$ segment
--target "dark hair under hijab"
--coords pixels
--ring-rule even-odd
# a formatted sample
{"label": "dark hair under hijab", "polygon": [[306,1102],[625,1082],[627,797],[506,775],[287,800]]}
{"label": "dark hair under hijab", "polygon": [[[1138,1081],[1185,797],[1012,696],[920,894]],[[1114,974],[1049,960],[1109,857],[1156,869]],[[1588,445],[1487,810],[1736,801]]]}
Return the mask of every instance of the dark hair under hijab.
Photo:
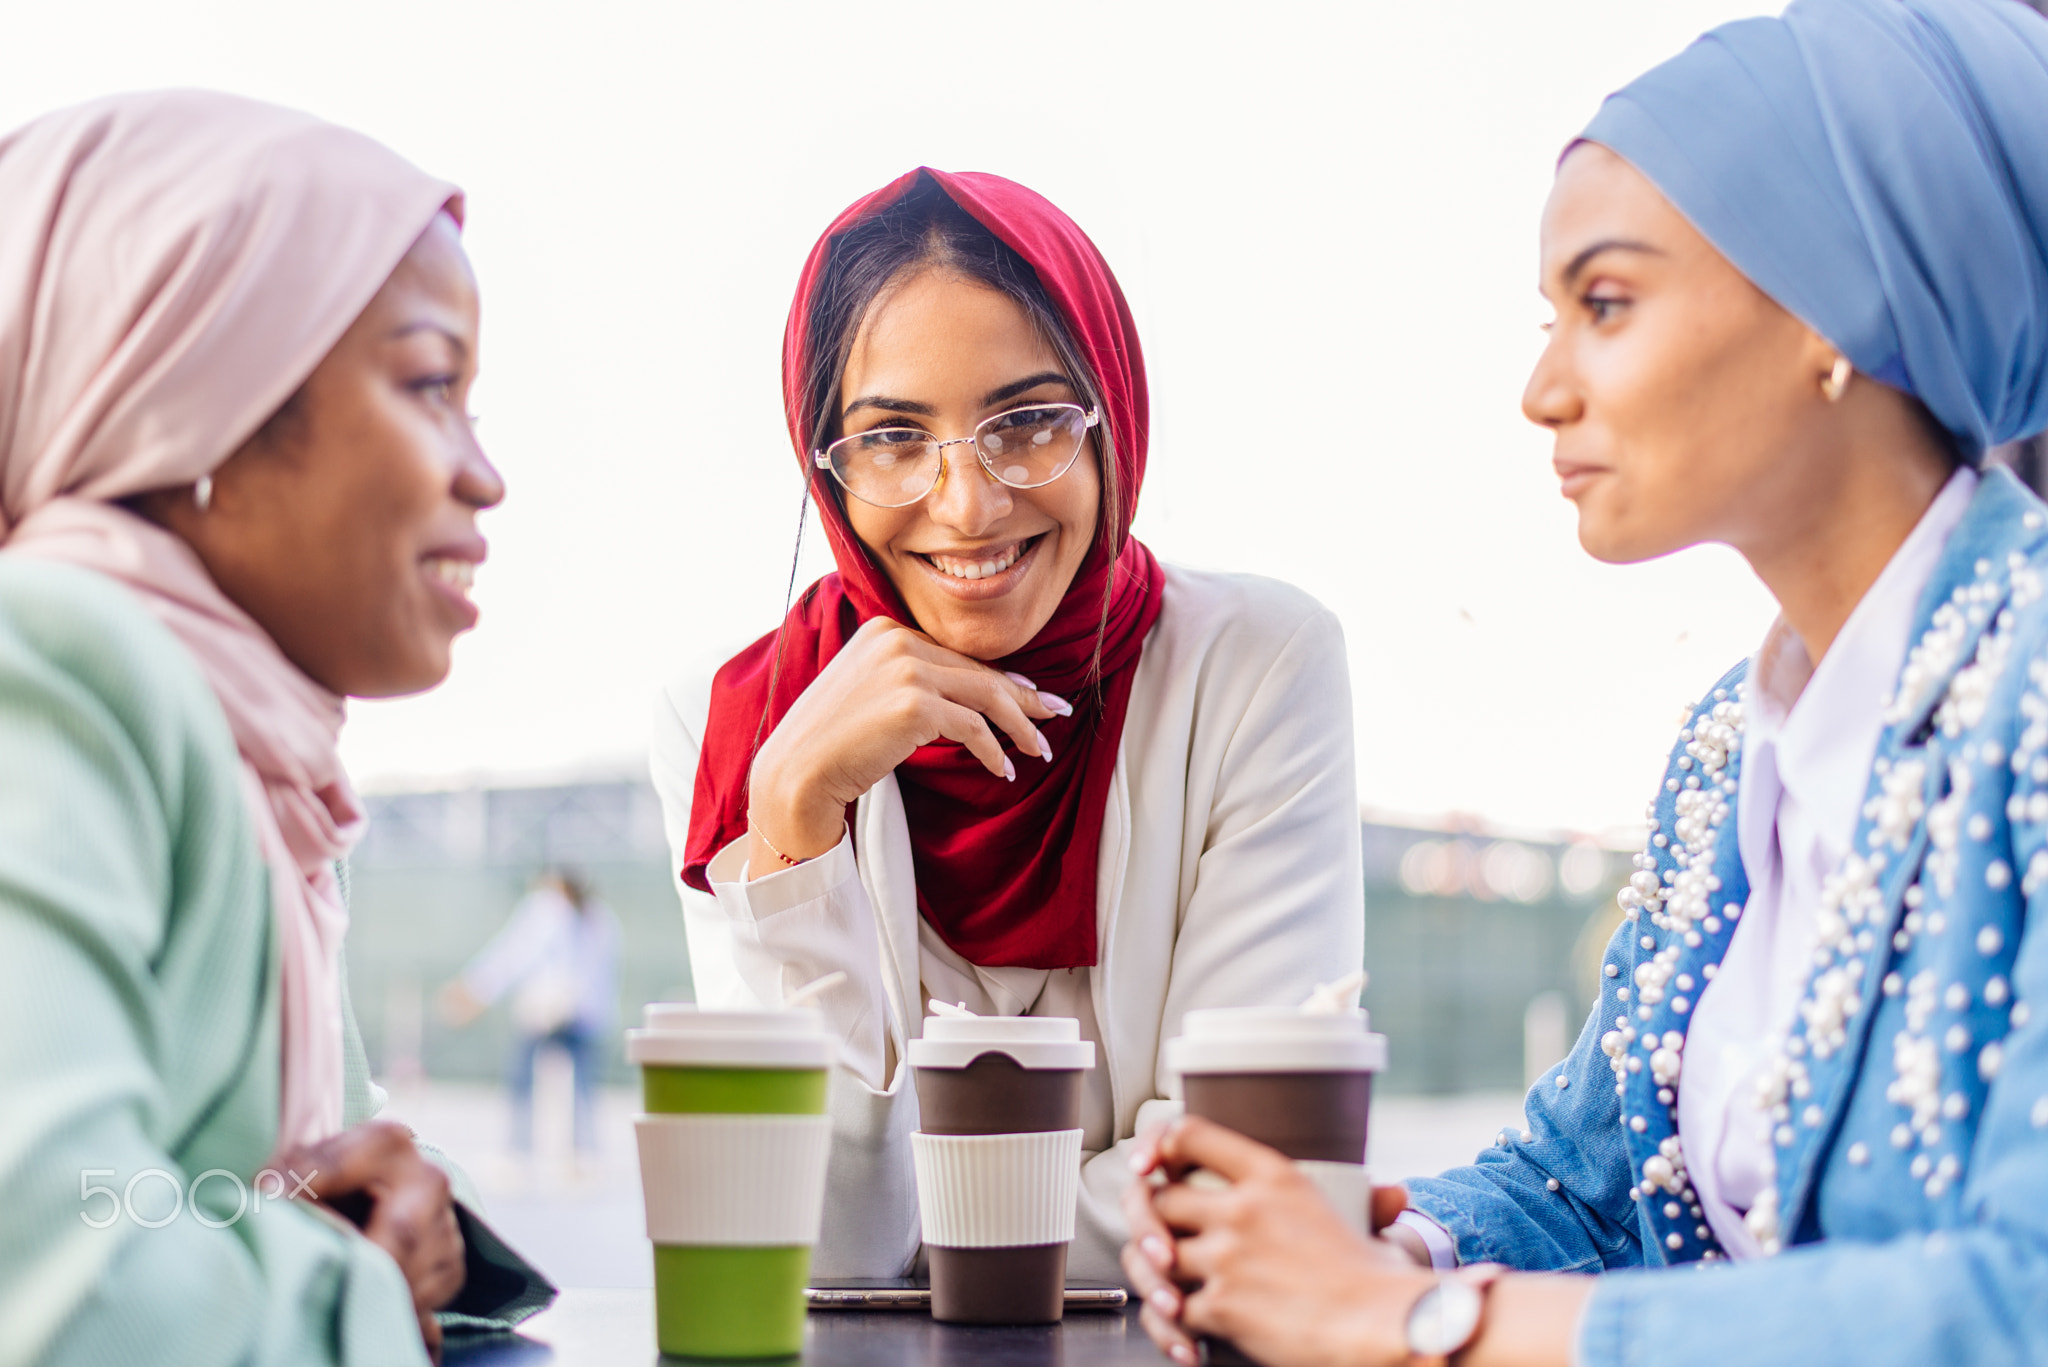
{"label": "dark hair under hijab", "polygon": [[[814,289],[808,321],[807,351],[812,361],[802,383],[820,449],[839,436],[839,392],[854,341],[870,311],[882,296],[926,267],[945,270],[1007,296],[1019,306],[1057,356],[1086,408],[1100,406],[1100,384],[1035,271],[1022,256],[959,206],[926,174],[905,195],[837,237]],[[1097,533],[1118,527],[1121,495],[1108,424],[1094,429],[1100,448],[1102,499]],[[831,493],[843,503],[844,493],[834,485]]]}

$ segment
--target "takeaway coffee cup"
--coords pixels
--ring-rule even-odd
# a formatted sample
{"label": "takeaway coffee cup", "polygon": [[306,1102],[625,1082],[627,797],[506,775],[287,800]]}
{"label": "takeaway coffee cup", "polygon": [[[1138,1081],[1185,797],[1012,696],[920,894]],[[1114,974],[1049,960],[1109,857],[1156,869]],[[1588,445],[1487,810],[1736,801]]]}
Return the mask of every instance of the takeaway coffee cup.
{"label": "takeaway coffee cup", "polygon": [[911,1141],[936,1320],[963,1323],[1053,1323],[1062,1318],[1066,1254],[1074,1233],[1080,1167],[1082,1073],[1094,1065],[1094,1044],[1081,1040],[1077,1019],[1041,1017],[983,1017],[941,1014],[926,1019],[923,1036],[909,1045],[922,1125]]}
{"label": "takeaway coffee cup", "polygon": [[[1181,1076],[1185,1109],[1266,1144],[1292,1159],[1357,1233],[1370,1232],[1370,1178],[1365,1164],[1372,1077],[1386,1065],[1386,1037],[1369,1032],[1369,1013],[1357,1008],[1219,1008],[1188,1011],[1181,1036],[1167,1043],[1167,1068]],[[1252,1361],[1225,1340],[1205,1339],[1205,1360],[1215,1367],[1243,1367]],[[1310,1001],[1326,1000],[1325,988]],[[1211,1176],[1196,1172],[1191,1182]]]}
{"label": "takeaway coffee cup", "polygon": [[657,1338],[661,1353],[689,1357],[736,1358],[789,1356],[803,1350],[806,1279],[822,1216],[831,1121],[824,1113],[833,1046],[818,1011],[806,1009],[716,1012],[685,1005],[650,1004],[643,1028],[627,1031],[627,1057],[642,1069],[645,1113],[635,1118],[649,1237],[653,1244]]}
{"label": "takeaway coffee cup", "polygon": [[1353,1227],[1364,1233],[1369,1221],[1370,1188],[1365,1163],[1373,1075],[1386,1066],[1386,1037],[1369,1032],[1369,1013],[1354,1007],[1322,1012],[1280,1008],[1220,1008],[1190,1011],[1184,1019],[1182,1035],[1167,1044],[1166,1064],[1181,1077],[1186,1110],[1242,1133],[1294,1159]]}

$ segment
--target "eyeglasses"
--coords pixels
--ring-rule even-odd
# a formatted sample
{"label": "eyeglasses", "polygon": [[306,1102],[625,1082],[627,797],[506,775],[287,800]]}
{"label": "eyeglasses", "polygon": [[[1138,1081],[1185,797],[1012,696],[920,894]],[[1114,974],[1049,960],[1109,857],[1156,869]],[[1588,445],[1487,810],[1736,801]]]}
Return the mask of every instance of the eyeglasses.
{"label": "eyeglasses", "polygon": [[1054,482],[1072,466],[1089,431],[1100,423],[1099,410],[1066,403],[1026,405],[1000,413],[981,422],[970,436],[939,441],[920,429],[887,427],[849,435],[811,454],[816,467],[830,470],[843,488],[864,503],[886,508],[905,507],[924,499],[944,479],[947,447],[970,443],[988,476],[1013,489],[1034,489]]}

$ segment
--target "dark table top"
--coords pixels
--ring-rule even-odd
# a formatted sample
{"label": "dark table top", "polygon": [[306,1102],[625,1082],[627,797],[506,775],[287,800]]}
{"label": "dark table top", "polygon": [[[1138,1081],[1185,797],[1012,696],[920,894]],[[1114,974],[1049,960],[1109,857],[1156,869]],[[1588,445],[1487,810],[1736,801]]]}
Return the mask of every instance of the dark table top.
{"label": "dark table top", "polygon": [[[1048,1367],[1164,1367],[1167,1361],[1145,1337],[1133,1306],[1120,1311],[1073,1311],[1056,1326],[988,1327],[938,1324],[925,1313],[912,1311],[822,1311],[809,1315],[802,1363],[815,1367]],[[451,1343],[443,1367],[651,1367],[661,1360],[655,1348],[651,1289],[628,1290],[565,1290],[552,1308],[528,1322],[519,1334]]]}

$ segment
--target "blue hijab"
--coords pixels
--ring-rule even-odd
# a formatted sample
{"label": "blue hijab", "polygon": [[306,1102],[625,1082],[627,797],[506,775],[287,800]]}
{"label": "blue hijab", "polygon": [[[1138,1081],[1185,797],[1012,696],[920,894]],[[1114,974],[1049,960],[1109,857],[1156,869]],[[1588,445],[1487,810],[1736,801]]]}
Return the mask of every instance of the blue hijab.
{"label": "blue hijab", "polygon": [[1606,146],[1634,165],[1751,281],[1845,354],[1857,370],[1918,397],[1970,454],[2048,429],[2048,21],[2017,0],[1795,0],[1782,16],[1725,24],[1609,98],[1581,138]]}

